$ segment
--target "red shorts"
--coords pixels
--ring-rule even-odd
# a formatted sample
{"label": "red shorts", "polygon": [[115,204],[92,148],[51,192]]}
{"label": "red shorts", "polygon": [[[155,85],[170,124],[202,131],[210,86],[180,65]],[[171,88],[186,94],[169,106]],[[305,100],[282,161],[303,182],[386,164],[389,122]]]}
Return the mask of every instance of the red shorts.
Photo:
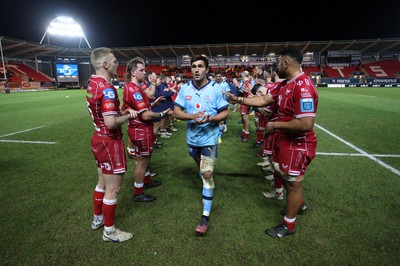
{"label": "red shorts", "polygon": [[143,156],[147,156],[151,155],[155,143],[155,139],[153,133],[153,129],[149,127],[139,127],[141,128],[128,127],[128,135],[131,141],[135,147],[136,155]]}
{"label": "red shorts", "polygon": [[269,134],[265,140],[264,143],[264,149],[263,153],[267,155],[271,155],[275,157],[274,151],[275,151],[278,140],[278,132],[274,132],[270,134]]}
{"label": "red shorts", "polygon": [[288,146],[282,145],[279,143],[274,150],[275,160],[277,162],[279,162],[280,171],[290,176],[300,176],[304,175],[308,166],[314,158],[316,154],[316,150],[291,150]]}
{"label": "red shorts", "polygon": [[264,115],[260,114],[259,117],[259,129],[263,131],[265,131],[268,120],[268,117]]}
{"label": "red shorts", "polygon": [[103,174],[108,174],[112,175],[123,174],[126,172],[127,167],[126,160],[125,147],[124,143],[122,139],[116,139],[104,136],[98,136],[97,134],[93,134],[91,141],[91,149],[96,160],[97,166],[99,168],[101,168]]}
{"label": "red shorts", "polygon": [[246,115],[250,114],[250,111],[251,107],[246,105],[241,104],[240,107],[241,116],[242,115]]}

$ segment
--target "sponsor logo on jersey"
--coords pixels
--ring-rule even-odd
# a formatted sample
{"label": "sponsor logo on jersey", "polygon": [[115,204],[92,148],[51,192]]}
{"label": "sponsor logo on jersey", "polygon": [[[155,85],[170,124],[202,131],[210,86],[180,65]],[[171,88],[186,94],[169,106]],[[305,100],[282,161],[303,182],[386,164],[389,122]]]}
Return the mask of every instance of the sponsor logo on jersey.
{"label": "sponsor logo on jersey", "polygon": [[200,103],[196,103],[195,106],[196,109],[200,109],[201,108],[201,104]]}
{"label": "sponsor logo on jersey", "polygon": [[312,95],[311,94],[307,92],[308,93],[301,93],[302,98],[308,97],[312,97]]}
{"label": "sponsor logo on jersey", "polygon": [[143,99],[142,94],[139,92],[137,92],[133,94],[133,98],[137,101],[142,101]]}
{"label": "sponsor logo on jersey", "polygon": [[116,99],[115,98],[115,94],[113,89],[105,89],[103,92],[103,94],[105,98],[105,99],[110,100]]}
{"label": "sponsor logo on jersey", "polygon": [[302,98],[308,98],[312,97],[310,92],[309,91],[308,87],[304,87],[300,89]]}
{"label": "sponsor logo on jersey", "polygon": [[114,106],[116,105],[112,102],[108,102],[104,104],[104,108],[109,109],[116,107]]}
{"label": "sponsor logo on jersey", "polygon": [[302,98],[304,99],[300,99],[300,111],[303,112],[314,112],[314,99],[312,98]]}

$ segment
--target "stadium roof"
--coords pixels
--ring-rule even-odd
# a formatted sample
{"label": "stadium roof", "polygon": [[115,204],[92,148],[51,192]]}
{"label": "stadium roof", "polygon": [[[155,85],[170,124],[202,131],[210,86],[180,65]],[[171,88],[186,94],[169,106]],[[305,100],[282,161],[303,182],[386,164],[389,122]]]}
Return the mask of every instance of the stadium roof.
{"label": "stadium roof", "polygon": [[[294,46],[301,50],[303,54],[309,52],[313,52],[318,51],[323,53],[329,50],[342,51],[354,50],[369,54],[381,54],[390,53],[394,54],[400,52],[400,38],[387,38],[383,39],[343,40],[317,41],[277,42],[249,43],[237,43],[178,45],[156,46],[124,47],[113,47],[116,57],[130,59],[136,56],[142,57],[145,59],[161,59],[176,58],[181,55],[187,55],[192,56],[198,54],[202,54],[211,57],[223,56],[224,57],[231,57],[237,54],[252,56],[250,55],[265,56],[271,53],[276,53],[284,47],[288,45]],[[90,57],[92,49],[88,48],[70,48],[37,43],[0,36],[0,40],[2,45],[3,55],[9,59],[38,59],[53,58],[57,56],[67,57],[86,58]]]}

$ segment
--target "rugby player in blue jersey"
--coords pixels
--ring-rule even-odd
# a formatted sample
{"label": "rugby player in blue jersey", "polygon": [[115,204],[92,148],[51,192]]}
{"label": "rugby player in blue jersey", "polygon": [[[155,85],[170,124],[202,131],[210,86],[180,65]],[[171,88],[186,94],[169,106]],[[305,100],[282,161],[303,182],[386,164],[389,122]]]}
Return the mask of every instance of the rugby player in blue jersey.
{"label": "rugby player in blue jersey", "polygon": [[223,94],[223,89],[220,84],[207,79],[208,67],[209,62],[206,57],[199,55],[191,58],[191,72],[194,78],[182,86],[174,103],[174,112],[173,114],[176,119],[187,121],[187,142],[189,154],[196,162],[199,173],[203,182],[202,196],[203,202],[203,211],[201,219],[195,230],[197,235],[204,236],[209,228],[209,218],[213,201],[214,183],[214,178],[213,174],[218,152],[219,122],[227,119],[229,112],[229,104],[226,100]]}

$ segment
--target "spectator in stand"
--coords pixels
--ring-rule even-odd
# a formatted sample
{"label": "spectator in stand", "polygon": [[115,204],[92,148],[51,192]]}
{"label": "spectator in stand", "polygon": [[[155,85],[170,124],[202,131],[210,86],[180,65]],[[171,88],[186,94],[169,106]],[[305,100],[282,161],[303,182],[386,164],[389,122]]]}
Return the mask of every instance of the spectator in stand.
{"label": "spectator in stand", "polygon": [[8,82],[5,82],[4,85],[4,89],[6,94],[10,93],[10,87]]}
{"label": "spectator in stand", "polygon": [[196,163],[199,174],[203,182],[202,199],[203,197],[203,213],[199,223],[195,229],[196,234],[201,236],[205,235],[209,227],[209,217],[213,200],[214,186],[214,168],[218,155],[218,146],[219,122],[227,119],[229,112],[229,105],[224,96],[220,85],[207,79],[208,65],[208,61],[206,57],[198,55],[191,58],[191,70],[193,77],[191,81],[183,85],[175,101],[174,114],[177,119],[189,121],[187,123],[187,142],[189,153]]}
{"label": "spectator in stand", "polygon": [[93,193],[93,198],[94,218],[91,227],[94,230],[98,229],[104,225],[103,235],[102,237],[104,241],[120,242],[126,241],[132,238],[133,234],[116,229],[114,223],[117,204],[117,197],[121,188],[124,174],[127,168],[126,161],[126,157],[121,126],[130,119],[135,118],[137,113],[131,109],[127,109],[122,114],[120,110],[120,103],[117,91],[111,83],[111,78],[117,74],[118,63],[111,49],[103,47],[92,50],[91,57],[91,63],[95,70],[96,74],[91,76],[87,90],[86,98],[88,110],[95,126],[95,130],[91,140],[91,149],[97,164],[98,180],[96,187]]}
{"label": "spectator in stand", "polygon": [[[162,117],[169,113],[173,113],[171,109],[168,109],[162,112],[153,112],[148,95],[139,87],[145,80],[146,73],[144,60],[141,58],[133,58],[127,65],[126,82],[124,88],[124,95],[123,99],[125,107],[130,108],[136,111],[138,115],[134,120],[130,120],[128,126],[128,135],[135,147],[136,155],[136,166],[134,170],[134,196],[133,200],[136,202],[147,202],[154,201],[157,197],[143,193],[145,189],[155,187],[161,185],[161,181],[152,180],[150,175],[145,175],[148,171],[148,167],[155,142],[153,132],[153,119]],[[159,96],[152,104],[156,105],[165,98]]]}
{"label": "spectator in stand", "polygon": [[279,172],[282,181],[287,192],[286,207],[280,212],[284,217],[281,223],[274,227],[267,229],[266,233],[273,237],[284,237],[295,233],[296,218],[297,214],[303,212],[308,208],[303,199],[302,184],[306,170],[308,166],[314,158],[316,153],[317,139],[313,129],[318,103],[318,94],[315,86],[311,79],[303,72],[301,71],[302,55],[300,51],[294,47],[288,46],[279,52],[278,75],[281,78],[285,78],[275,90],[262,97],[245,98],[241,97],[237,97],[232,94],[227,94],[228,99],[233,102],[239,102],[246,105],[253,106],[266,106],[278,101],[278,118],[276,122],[269,122],[266,129],[267,133],[278,132],[278,142],[274,157],[275,162],[273,166],[275,171]]}

